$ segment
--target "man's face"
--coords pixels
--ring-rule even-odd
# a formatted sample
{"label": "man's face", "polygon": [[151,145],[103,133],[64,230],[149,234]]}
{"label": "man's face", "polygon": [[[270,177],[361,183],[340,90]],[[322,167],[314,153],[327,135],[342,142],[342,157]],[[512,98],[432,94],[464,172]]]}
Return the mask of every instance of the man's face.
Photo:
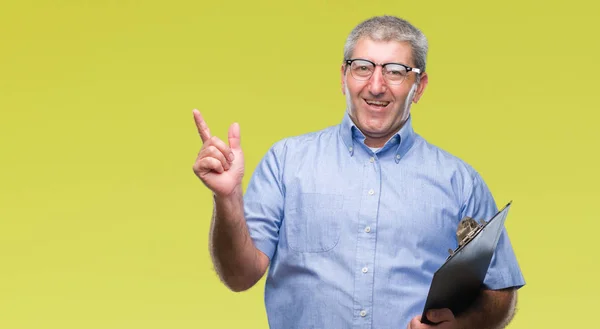
{"label": "man's face", "polygon": [[[382,67],[377,65],[371,77],[363,81],[355,79],[350,72],[350,66],[342,65],[341,73],[342,81],[342,90],[347,100],[348,111],[353,121],[366,137],[366,145],[373,147],[383,146],[388,139],[399,130],[408,117],[410,110],[410,104],[419,100],[427,84],[428,79],[426,74],[422,72],[420,84],[416,87],[416,73],[411,71],[401,84],[391,84],[384,78]],[[361,38],[357,43],[351,59],[365,59],[375,63],[398,63],[414,67],[410,45],[406,42],[389,41],[381,42],[372,40],[368,38]]]}

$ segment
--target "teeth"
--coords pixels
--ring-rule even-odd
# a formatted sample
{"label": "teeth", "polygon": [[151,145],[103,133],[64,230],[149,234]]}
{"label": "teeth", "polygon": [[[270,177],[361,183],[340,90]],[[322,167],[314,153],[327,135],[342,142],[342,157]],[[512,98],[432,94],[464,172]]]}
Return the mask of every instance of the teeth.
{"label": "teeth", "polygon": [[389,102],[377,101],[366,101],[369,105],[386,106],[390,103]]}

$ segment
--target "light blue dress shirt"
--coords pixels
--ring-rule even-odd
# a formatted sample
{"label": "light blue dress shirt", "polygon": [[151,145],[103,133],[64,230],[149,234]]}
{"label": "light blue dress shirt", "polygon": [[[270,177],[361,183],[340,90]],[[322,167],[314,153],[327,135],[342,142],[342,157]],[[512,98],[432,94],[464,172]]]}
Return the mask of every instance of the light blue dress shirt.
{"label": "light blue dress shirt", "polygon": [[[457,248],[456,230],[458,223],[465,216],[488,221],[498,210],[493,197],[479,174],[465,162],[429,143],[413,131],[410,119],[376,154],[363,143],[365,138],[346,113],[341,124],[320,131],[285,139],[274,144],[256,168],[245,194],[245,214],[250,234],[257,248],[271,259],[265,287],[265,302],[270,329],[311,328],[405,328],[412,317],[421,314],[434,272],[443,264],[448,255],[448,250]],[[522,287],[525,283],[507,235],[503,231],[485,281],[488,288]]]}

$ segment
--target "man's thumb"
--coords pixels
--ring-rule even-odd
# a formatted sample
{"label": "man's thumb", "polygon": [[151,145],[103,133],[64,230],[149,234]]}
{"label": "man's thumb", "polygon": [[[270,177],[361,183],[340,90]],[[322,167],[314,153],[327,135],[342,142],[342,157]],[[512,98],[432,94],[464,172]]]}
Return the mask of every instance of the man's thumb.
{"label": "man's thumb", "polygon": [[433,309],[435,310],[430,310],[427,314],[427,316],[428,320],[434,323],[438,323],[447,321],[451,321],[454,319],[454,315],[450,309]]}
{"label": "man's thumb", "polygon": [[240,128],[238,123],[233,123],[230,127],[228,132],[229,146],[233,149],[240,149]]}

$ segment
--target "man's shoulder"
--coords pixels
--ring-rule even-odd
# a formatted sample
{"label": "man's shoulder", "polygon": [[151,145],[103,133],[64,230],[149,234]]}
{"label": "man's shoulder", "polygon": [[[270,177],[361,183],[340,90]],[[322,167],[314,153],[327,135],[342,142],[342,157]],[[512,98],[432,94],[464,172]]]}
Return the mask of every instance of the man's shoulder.
{"label": "man's shoulder", "polygon": [[297,135],[289,136],[278,140],[272,145],[272,149],[278,153],[280,153],[288,150],[297,151],[304,150],[308,148],[312,148],[322,146],[315,142],[325,143],[336,142],[337,140],[339,129],[339,124],[326,127],[318,130],[312,131]]}
{"label": "man's shoulder", "polygon": [[430,164],[447,169],[458,170],[465,173],[474,178],[479,175],[476,169],[468,162],[464,159],[437,145],[427,140],[421,136],[417,134],[417,142],[422,156],[432,160]]}
{"label": "man's shoulder", "polygon": [[485,182],[481,174],[466,160],[439,146],[427,141],[421,137],[418,140],[419,145],[417,154],[420,160],[418,160],[419,166],[415,169],[423,174],[430,175],[439,183],[450,187],[456,194],[462,205],[473,195],[474,191],[482,188],[487,189]]}

